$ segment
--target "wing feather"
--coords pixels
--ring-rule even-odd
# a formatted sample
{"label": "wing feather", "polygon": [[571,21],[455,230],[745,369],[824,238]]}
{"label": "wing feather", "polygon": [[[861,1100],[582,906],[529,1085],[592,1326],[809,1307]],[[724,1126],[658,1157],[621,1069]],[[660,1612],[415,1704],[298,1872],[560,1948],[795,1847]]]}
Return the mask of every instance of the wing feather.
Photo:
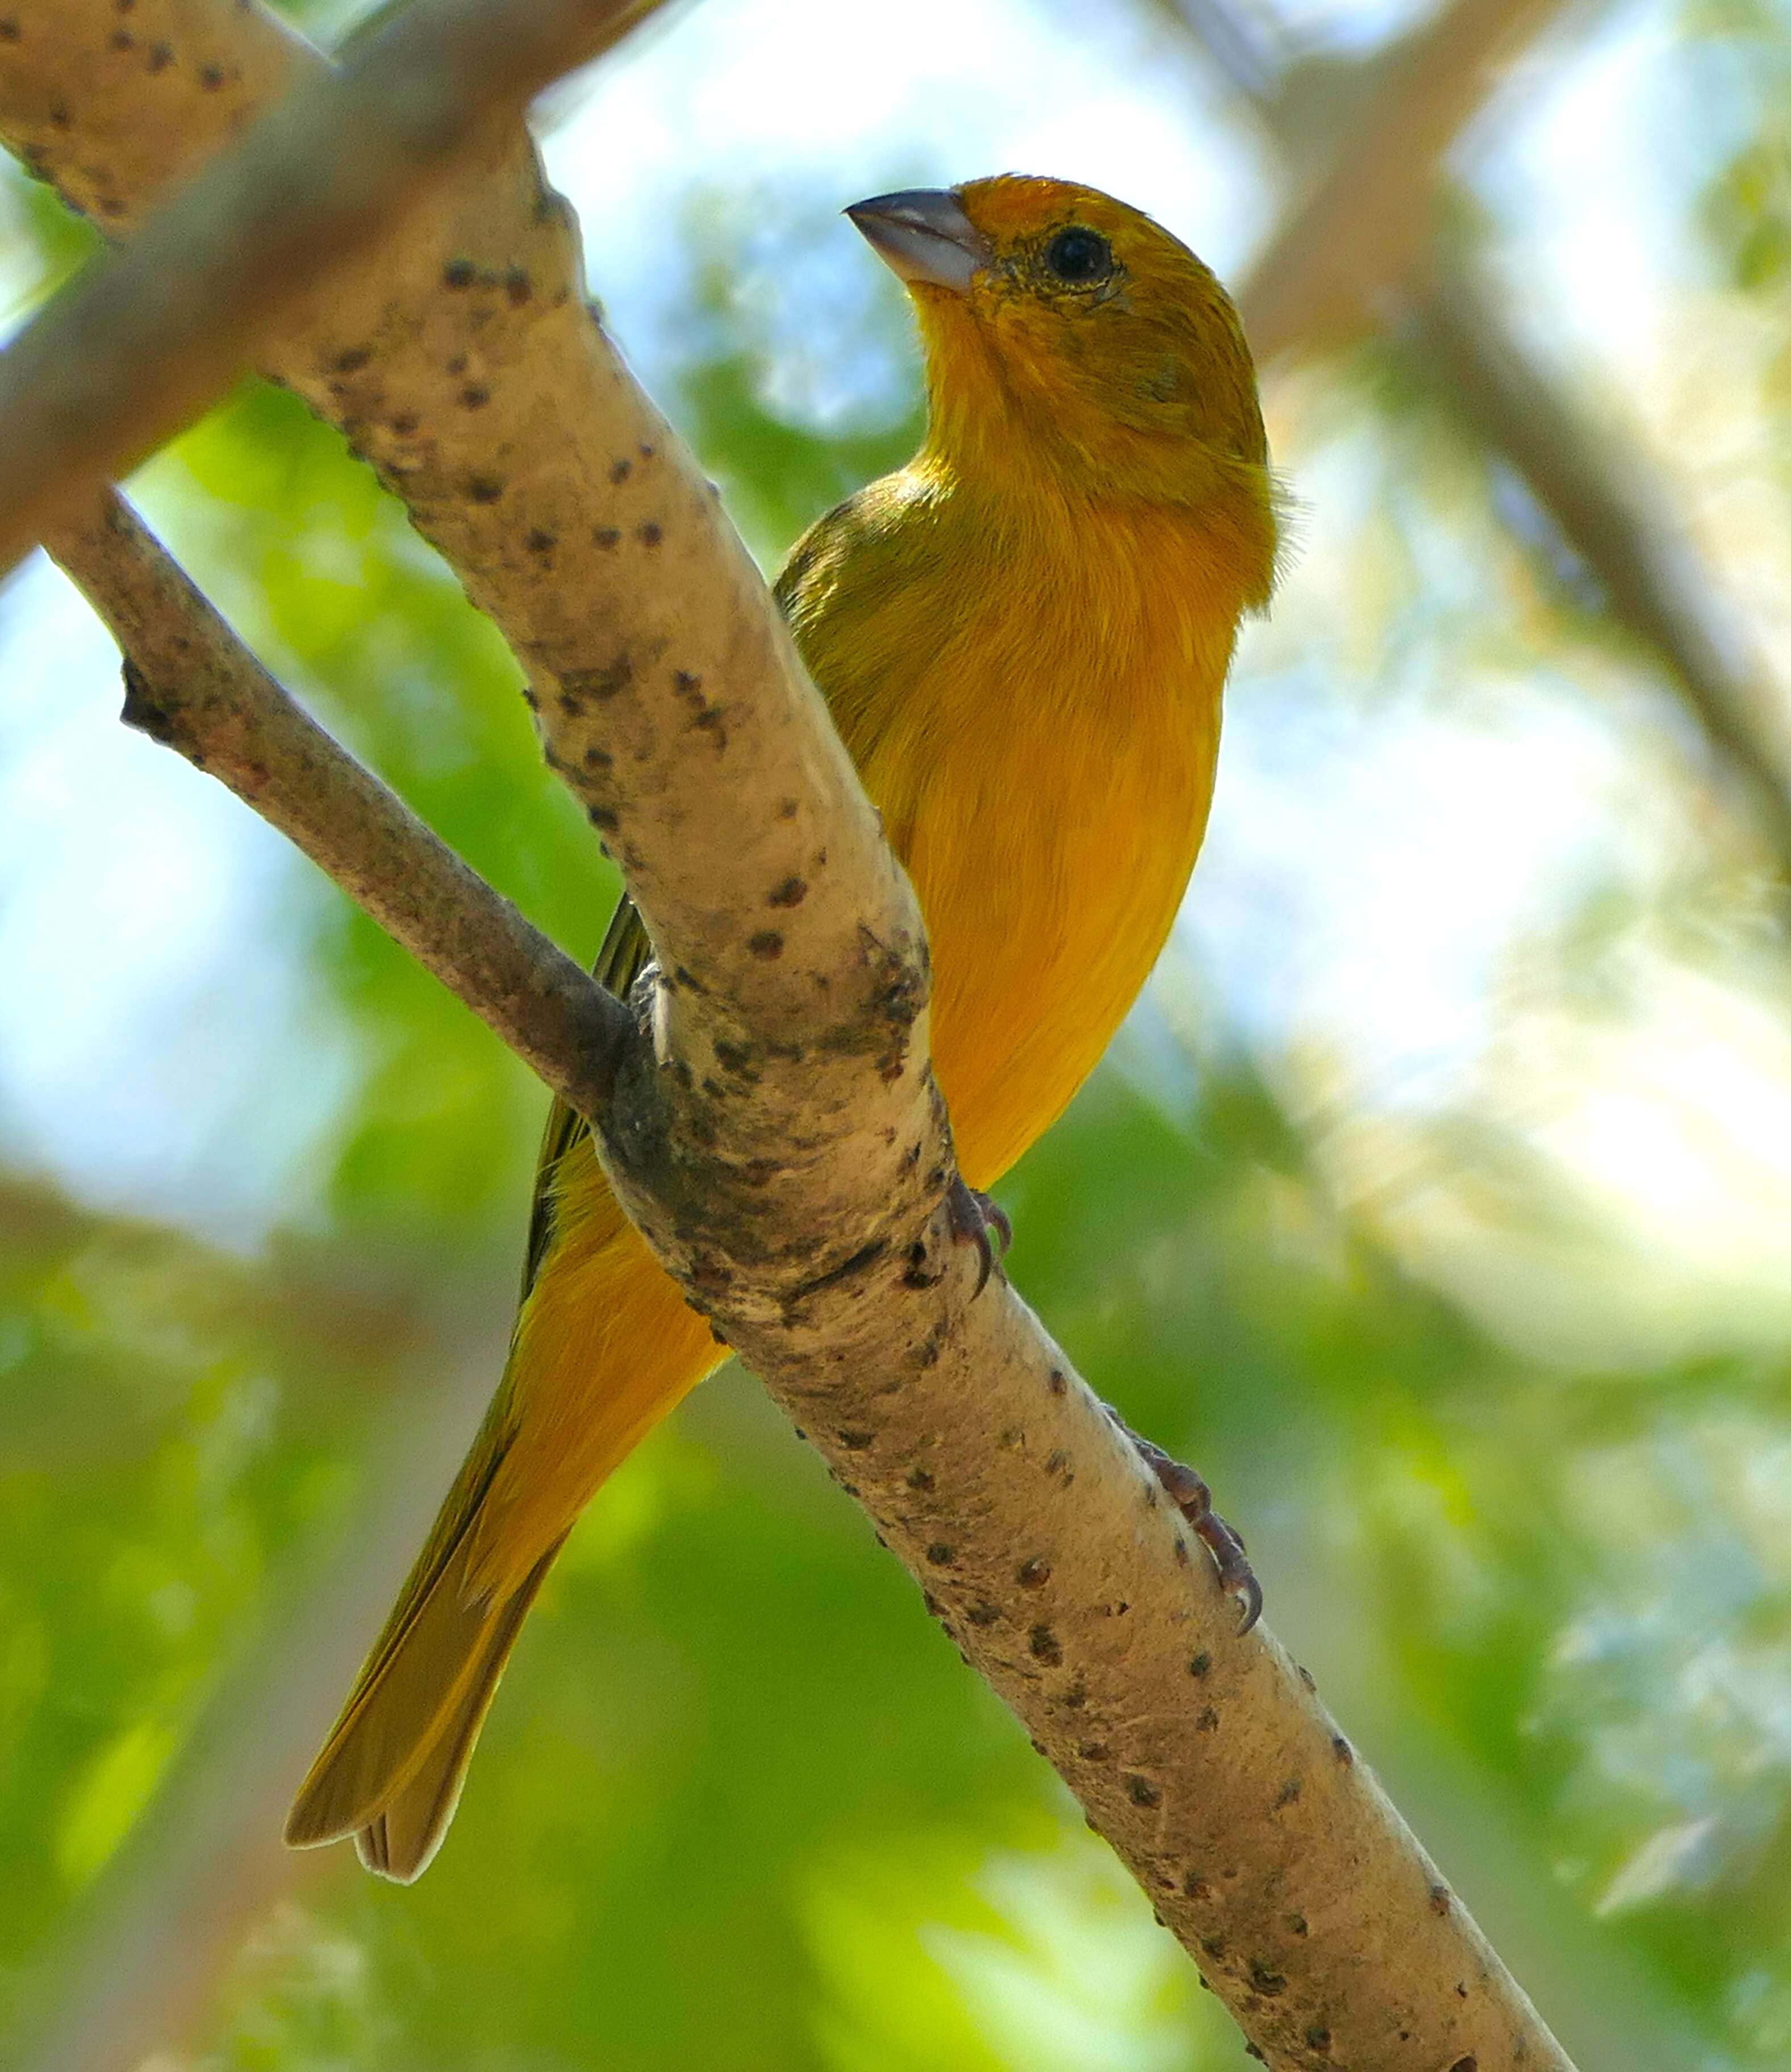
{"label": "wing feather", "polygon": [[[550,1108],[538,1157],[521,1295],[525,1302],[553,1241],[554,1227],[554,1178],[563,1161],[589,1133],[588,1123],[562,1099],[556,1097]],[[594,976],[610,993],[625,998],[653,954],[645,927],[632,899],[624,894],[614,912],[594,966]]]}

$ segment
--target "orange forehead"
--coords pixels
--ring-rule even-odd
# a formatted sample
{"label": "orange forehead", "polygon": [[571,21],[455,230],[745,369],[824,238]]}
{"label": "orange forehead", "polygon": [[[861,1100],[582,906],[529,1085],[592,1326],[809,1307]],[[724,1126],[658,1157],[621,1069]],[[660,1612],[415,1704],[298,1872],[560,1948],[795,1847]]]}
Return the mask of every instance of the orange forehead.
{"label": "orange forehead", "polygon": [[1040,176],[1005,175],[971,181],[953,190],[972,223],[998,246],[1073,220],[1099,228],[1116,240],[1140,238],[1150,243],[1160,242],[1166,250],[1180,250],[1179,242],[1142,212],[1100,191],[1077,183]]}

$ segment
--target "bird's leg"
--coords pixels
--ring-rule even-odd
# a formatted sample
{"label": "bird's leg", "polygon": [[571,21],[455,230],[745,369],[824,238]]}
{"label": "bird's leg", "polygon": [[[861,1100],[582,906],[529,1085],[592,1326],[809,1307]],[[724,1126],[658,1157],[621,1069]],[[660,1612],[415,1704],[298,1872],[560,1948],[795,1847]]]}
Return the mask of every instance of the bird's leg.
{"label": "bird's leg", "polygon": [[[1213,1510],[1209,1487],[1198,1473],[1134,1431],[1110,1405],[1103,1405],[1118,1427],[1134,1447],[1195,1535],[1213,1556],[1222,1588],[1240,1602],[1240,1636],[1256,1625],[1262,1608],[1262,1590],[1251,1568],[1241,1537]],[[948,1217],[955,1241],[975,1246],[980,1262],[975,1293],[979,1294],[1008,1250],[1012,1237],[1011,1221],[991,1197],[973,1190],[959,1177],[955,1177],[947,1194]]]}
{"label": "bird's leg", "polygon": [[[1134,1447],[1195,1535],[1213,1556],[1222,1589],[1238,1600],[1241,1614],[1238,1634],[1246,1633],[1258,1622],[1262,1607],[1262,1592],[1250,1564],[1242,1539],[1213,1508],[1210,1490],[1202,1476],[1134,1430],[1110,1405],[1103,1405],[1117,1426]],[[990,1196],[970,1189],[961,1177],[955,1177],[946,1195],[948,1215],[954,1240],[976,1247],[980,1265],[974,1294],[980,1293],[1007,1252],[1012,1239],[1011,1221]]]}
{"label": "bird's leg", "polygon": [[1155,1443],[1140,1436],[1110,1406],[1105,1406],[1115,1424],[1130,1441],[1196,1536],[1213,1556],[1222,1588],[1238,1600],[1241,1613],[1239,1634],[1247,1633],[1257,1622],[1262,1608],[1262,1592],[1250,1564],[1241,1538],[1213,1511],[1209,1488],[1198,1472],[1171,1457]]}
{"label": "bird's leg", "polygon": [[974,1294],[980,1294],[993,1272],[998,1271],[1013,1238],[1011,1219],[990,1196],[971,1190],[960,1176],[954,1178],[945,1197],[948,1215],[954,1241],[975,1246],[979,1259],[979,1272]]}

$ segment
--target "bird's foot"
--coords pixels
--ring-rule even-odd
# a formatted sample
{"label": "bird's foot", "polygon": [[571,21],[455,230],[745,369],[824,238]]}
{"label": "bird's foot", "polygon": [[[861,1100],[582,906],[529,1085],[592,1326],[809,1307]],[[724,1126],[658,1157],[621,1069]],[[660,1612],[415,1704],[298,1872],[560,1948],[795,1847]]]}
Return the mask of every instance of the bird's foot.
{"label": "bird's foot", "polygon": [[1201,1475],[1135,1432],[1110,1408],[1110,1414],[1138,1453],[1196,1536],[1213,1556],[1222,1589],[1237,1600],[1240,1609],[1239,1635],[1245,1634],[1256,1624],[1262,1610],[1262,1592],[1250,1564],[1241,1537],[1213,1510],[1210,1490]]}
{"label": "bird's foot", "polygon": [[979,1271],[974,1294],[980,1294],[994,1272],[998,1272],[1013,1239],[1011,1219],[990,1196],[971,1190],[960,1176],[954,1178],[946,1195],[946,1207],[954,1241],[974,1246],[978,1255]]}

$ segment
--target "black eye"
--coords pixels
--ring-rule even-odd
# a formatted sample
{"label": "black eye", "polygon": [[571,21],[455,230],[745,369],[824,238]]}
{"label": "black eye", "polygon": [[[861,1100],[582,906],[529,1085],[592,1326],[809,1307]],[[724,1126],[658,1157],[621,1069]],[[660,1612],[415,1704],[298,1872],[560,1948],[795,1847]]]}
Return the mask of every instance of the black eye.
{"label": "black eye", "polygon": [[1059,279],[1071,285],[1084,286],[1101,279],[1113,269],[1113,254],[1106,240],[1094,231],[1081,227],[1073,227],[1060,232],[1048,246],[1044,255],[1047,265]]}

